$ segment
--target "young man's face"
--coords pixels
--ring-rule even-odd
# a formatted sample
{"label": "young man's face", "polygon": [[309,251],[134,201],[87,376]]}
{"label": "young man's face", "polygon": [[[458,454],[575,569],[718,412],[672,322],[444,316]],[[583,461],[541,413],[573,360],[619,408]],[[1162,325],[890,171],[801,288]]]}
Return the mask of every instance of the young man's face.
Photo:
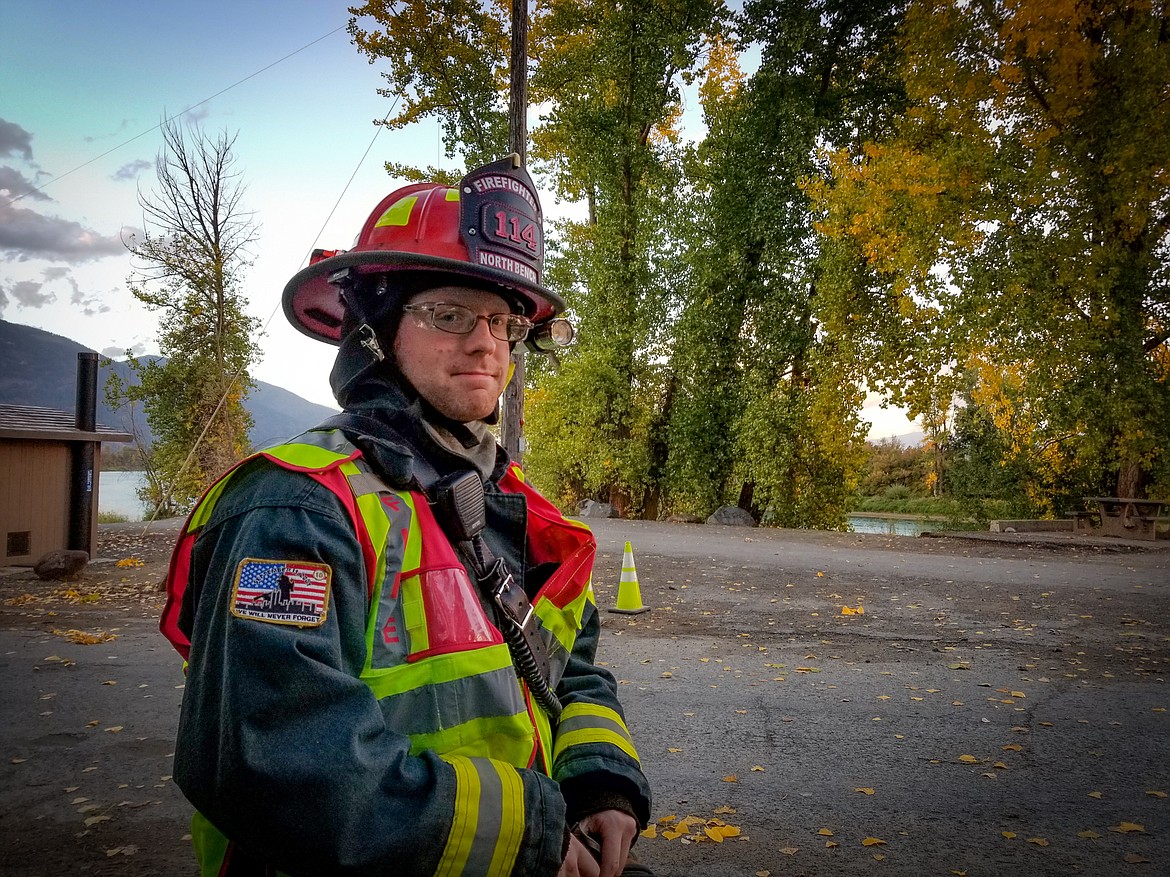
{"label": "young man's face", "polygon": [[[453,334],[431,327],[427,314],[405,313],[403,317],[393,347],[399,369],[421,396],[442,414],[454,420],[466,423],[481,419],[492,413],[507,381],[509,366],[509,343],[491,336],[487,320],[477,320],[474,329],[467,335]],[[454,286],[431,289],[416,295],[403,304],[428,304],[443,303],[461,305],[482,316],[511,312],[504,298],[489,292]]]}

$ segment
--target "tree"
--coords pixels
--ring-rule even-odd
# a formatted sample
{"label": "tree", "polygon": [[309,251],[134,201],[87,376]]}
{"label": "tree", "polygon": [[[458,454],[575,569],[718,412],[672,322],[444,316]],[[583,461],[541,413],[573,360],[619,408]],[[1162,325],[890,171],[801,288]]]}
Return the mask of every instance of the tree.
{"label": "tree", "polygon": [[[681,267],[675,222],[683,197],[677,126],[683,81],[696,73],[713,34],[719,31],[725,10],[718,0],[636,0],[632,2],[552,0],[536,32],[539,64],[532,81],[533,98],[551,103],[543,122],[534,132],[534,147],[561,198],[585,202],[587,218],[563,223],[557,230],[565,245],[553,253],[549,274],[564,294],[580,325],[579,339],[556,374],[538,374],[534,404],[554,407],[530,414],[533,473],[569,479],[593,495],[613,503],[622,514],[656,516],[665,451],[664,433],[672,396],[665,365],[671,338],[673,294]],[[553,447],[566,429],[580,430],[589,438],[587,455],[555,459],[537,449]]]}
{"label": "tree", "polygon": [[899,17],[897,4],[760,0],[745,5],[743,34],[763,47],[759,71],[745,82],[725,59],[722,72],[709,76],[702,92],[708,135],[687,165],[695,208],[688,213],[687,250],[695,285],[683,304],[671,370],[679,386],[671,422],[668,471],[670,494],[678,510],[704,514],[717,504],[738,502],[769,522],[789,526],[836,527],[843,523],[863,461],[858,362],[850,338],[825,318],[821,291],[826,265],[804,181],[818,174],[817,149],[825,143],[854,145],[861,133],[881,128],[900,103],[900,88],[889,74],[888,39]]}
{"label": "tree", "polygon": [[[508,143],[507,93],[510,61],[509,2],[500,0],[368,0],[350,9],[349,31],[357,48],[373,63],[381,59],[388,63],[383,75],[389,86],[378,93],[395,101],[397,114],[379,123],[393,130],[404,129],[428,117],[436,118],[441,127],[446,158],[460,158],[469,169],[505,156]],[[385,166],[389,174],[412,181],[457,182],[463,175],[457,169],[419,168],[388,161]],[[369,29],[361,25],[369,18],[377,25]]]}
{"label": "tree", "polygon": [[[1077,472],[1081,489],[1139,496],[1153,483],[1170,488],[1170,384],[1161,365],[1170,333],[1170,106],[1170,39],[1161,5],[1139,0],[1124,2],[915,0],[901,36],[904,81],[913,104],[893,137],[872,139],[863,153],[834,155],[834,185],[818,193],[825,210],[824,232],[865,265],[834,293],[839,317],[872,334],[865,345],[879,379],[916,407],[943,387],[953,391],[968,366],[1019,377],[1013,405],[1033,423],[1034,448],[1060,457],[1067,472]],[[1025,471],[1036,472],[1041,460],[1031,459]]]}
{"label": "tree", "polygon": [[147,484],[142,498],[161,513],[172,514],[187,508],[216,477],[247,451],[251,419],[243,404],[251,384],[248,368],[257,360],[256,320],[246,315],[240,284],[258,230],[252,215],[242,208],[243,191],[232,150],[234,139],[222,133],[214,141],[195,128],[168,121],[162,125],[164,146],[156,160],[157,191],[139,195],[146,231],[126,244],[140,264],[128,281],[131,293],[149,309],[160,314],[160,359],[130,361],[139,383],[110,387],[111,397],[121,403],[141,401],[154,436],[147,463]]}

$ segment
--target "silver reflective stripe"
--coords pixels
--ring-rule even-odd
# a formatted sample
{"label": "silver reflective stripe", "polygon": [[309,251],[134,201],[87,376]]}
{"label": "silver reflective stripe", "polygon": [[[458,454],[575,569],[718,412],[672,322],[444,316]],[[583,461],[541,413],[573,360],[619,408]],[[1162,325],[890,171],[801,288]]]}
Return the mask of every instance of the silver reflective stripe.
{"label": "silver reflective stripe", "polygon": [[379,492],[386,493],[391,492],[384,482],[368,471],[361,471],[350,475],[347,480],[355,496],[362,496]]}
{"label": "silver reflective stripe", "polygon": [[[437,682],[397,694],[381,697],[379,702],[388,726],[400,733],[408,735],[429,734],[460,725],[474,719],[511,716],[527,712],[515,671],[509,667],[446,682]],[[366,681],[377,691],[376,670]]]}

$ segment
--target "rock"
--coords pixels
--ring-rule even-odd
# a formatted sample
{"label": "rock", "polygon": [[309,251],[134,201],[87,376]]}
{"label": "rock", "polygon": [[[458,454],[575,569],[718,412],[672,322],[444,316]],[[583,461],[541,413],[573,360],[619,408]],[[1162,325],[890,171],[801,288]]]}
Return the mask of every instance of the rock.
{"label": "rock", "polygon": [[735,506],[723,506],[718,509],[707,519],[706,523],[734,526],[756,527],[757,523],[750,513],[745,510]]}
{"label": "rock", "polygon": [[80,550],[53,549],[45,553],[34,565],[34,572],[41,580],[53,580],[64,581],[76,577],[85,568],[89,561],[89,556],[87,552]]}
{"label": "rock", "polygon": [[619,516],[611,504],[598,502],[591,500],[582,500],[578,506],[578,516],[584,518],[615,518]]}

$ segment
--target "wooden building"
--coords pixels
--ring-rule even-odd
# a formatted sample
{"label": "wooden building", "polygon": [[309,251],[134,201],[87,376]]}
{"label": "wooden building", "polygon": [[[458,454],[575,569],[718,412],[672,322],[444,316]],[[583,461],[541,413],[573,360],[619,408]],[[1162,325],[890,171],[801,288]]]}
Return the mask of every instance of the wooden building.
{"label": "wooden building", "polygon": [[[79,547],[92,555],[96,540],[96,530],[101,442],[131,442],[132,435],[99,425],[92,430],[80,429],[73,413],[61,410],[24,406],[0,405],[0,539],[0,566],[33,564],[48,550]],[[93,448],[93,467],[78,471],[79,449]],[[77,534],[78,521],[82,522],[82,532]]]}

